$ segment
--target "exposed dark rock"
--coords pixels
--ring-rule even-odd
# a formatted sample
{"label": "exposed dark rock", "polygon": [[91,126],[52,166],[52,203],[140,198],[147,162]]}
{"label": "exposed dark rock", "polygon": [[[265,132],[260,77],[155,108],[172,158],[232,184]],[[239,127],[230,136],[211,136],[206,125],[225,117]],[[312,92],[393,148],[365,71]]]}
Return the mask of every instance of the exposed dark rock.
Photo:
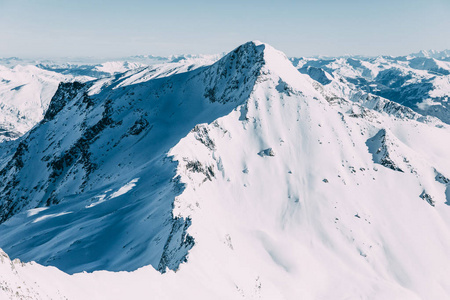
{"label": "exposed dark rock", "polygon": [[432,206],[434,207],[435,206],[435,202],[432,196],[425,192],[425,191],[424,189],[420,196],[420,198],[421,198],[426,201]]}
{"label": "exposed dark rock", "polygon": [[374,162],[382,165],[395,171],[404,172],[392,159],[386,135],[386,129],[381,129],[375,136],[371,138],[366,141],[366,145],[368,146],[369,150],[373,157]]}
{"label": "exposed dark rock", "polygon": [[135,122],[132,127],[128,130],[128,133],[131,135],[138,135],[143,131],[149,126],[149,122],[143,117],[142,117],[135,121]]}
{"label": "exposed dark rock", "polygon": [[[53,119],[57,114],[59,112],[63,109],[68,102],[76,97],[85,86],[85,84],[78,82],[61,82],[59,85],[57,90],[55,94],[52,98],[49,106],[44,116],[43,123],[47,122]],[[88,98],[87,95],[84,95],[84,98]]]}
{"label": "exposed dark rock", "polygon": [[449,179],[440,173],[435,169],[435,175],[436,173],[435,180],[443,184],[448,184],[450,183],[450,179]]}
{"label": "exposed dark rock", "polygon": [[272,148],[269,148],[262,150],[259,152],[258,151],[258,155],[262,157],[267,156],[271,156],[271,157],[275,156],[275,153]]}
{"label": "exposed dark rock", "polygon": [[212,178],[216,177],[212,166],[208,166],[204,167],[199,161],[188,161],[186,165],[186,168],[192,172],[199,173],[201,173],[205,175],[207,180],[212,181]]}
{"label": "exposed dark rock", "polygon": [[77,163],[81,163],[86,172],[85,181],[86,182],[91,172],[96,168],[95,164],[91,162],[90,158],[91,154],[89,150],[90,145],[98,138],[99,134],[109,126],[113,125],[115,123],[111,118],[112,110],[110,101],[106,101],[104,105],[104,111],[100,120],[94,125],[86,129],[81,137],[66,151],[48,164],[51,167],[52,171],[49,178],[54,180],[63,175],[68,168]]}
{"label": "exposed dark rock", "polygon": [[185,219],[181,218],[174,218],[170,221],[173,222],[172,229],[165,244],[158,267],[158,271],[165,273],[167,268],[172,270],[176,270],[180,264],[187,261],[187,254],[190,249],[194,246],[195,242],[194,238],[187,233],[187,229],[191,224],[191,219],[189,218]]}
{"label": "exposed dark rock", "polygon": [[195,133],[195,138],[203,144],[210,150],[212,151],[215,150],[215,144],[213,140],[209,137],[209,133],[208,128],[202,125],[196,125],[192,131],[193,132]]}

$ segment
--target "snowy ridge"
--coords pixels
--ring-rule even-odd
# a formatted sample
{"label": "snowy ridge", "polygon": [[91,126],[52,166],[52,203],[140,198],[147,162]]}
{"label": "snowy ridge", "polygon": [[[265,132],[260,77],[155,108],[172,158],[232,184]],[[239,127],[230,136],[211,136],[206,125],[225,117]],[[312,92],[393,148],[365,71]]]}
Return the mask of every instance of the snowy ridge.
{"label": "snowy ridge", "polygon": [[[17,271],[12,270],[9,258],[2,259],[0,278],[8,283],[0,293],[7,295],[19,290],[17,281],[32,290],[45,291],[49,298],[121,298],[152,294],[163,300],[188,295],[193,298],[236,299],[328,299],[333,298],[394,299],[444,299],[450,297],[450,286],[445,278],[450,264],[447,258],[450,247],[450,158],[448,153],[450,126],[437,120],[428,121],[405,107],[366,93],[350,92],[351,86],[338,79],[323,85],[296,70],[284,54],[261,42],[250,42],[239,47],[211,66],[184,73],[137,82],[132,72],[70,88],[53,99],[49,116],[42,123],[16,142],[14,151],[3,155],[5,183],[1,186],[2,212],[8,212],[0,226],[1,246],[10,256],[56,266],[70,273],[86,270],[137,270],[133,272],[98,272],[69,275],[35,264],[13,263]],[[118,283],[131,288],[116,289]]]}
{"label": "snowy ridge", "polygon": [[43,60],[22,60],[18,58],[0,59],[0,141],[16,139],[25,133],[42,120],[52,97],[56,91],[60,82],[70,82],[74,81],[85,82],[101,78],[109,78],[114,75],[121,76],[135,75],[123,84],[143,82],[153,78],[162,77],[189,71],[215,62],[221,56],[185,55],[183,56],[174,56],[158,59],[131,58],[118,61],[93,62],[89,59],[71,62],[63,62]]}
{"label": "snowy ridge", "polygon": [[174,55],[166,57],[142,56],[138,56],[119,58],[115,60],[106,60],[99,62],[98,60],[90,61],[76,60],[73,62],[49,62],[43,61],[35,65],[45,70],[51,71],[67,75],[80,76],[88,76],[94,78],[99,78],[108,77],[129,71],[145,68],[156,69],[176,69],[181,67],[185,68],[184,72],[188,70],[192,70],[201,66],[210,65],[219,59],[222,55]]}

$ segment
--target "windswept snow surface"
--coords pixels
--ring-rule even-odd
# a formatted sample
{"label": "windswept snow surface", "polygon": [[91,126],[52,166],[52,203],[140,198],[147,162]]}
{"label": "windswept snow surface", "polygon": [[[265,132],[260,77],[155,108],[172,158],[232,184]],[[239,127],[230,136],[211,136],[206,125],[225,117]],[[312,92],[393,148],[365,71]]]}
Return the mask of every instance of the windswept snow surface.
{"label": "windswept snow surface", "polygon": [[[299,72],[282,53],[261,42],[250,42],[241,46],[212,65],[181,74],[135,82],[132,76],[119,76],[114,79],[103,79],[79,87],[77,94],[66,87],[59,95],[77,95],[54,100],[44,121],[31,132],[17,141],[15,150],[3,155],[2,217],[0,246],[12,257],[58,267],[70,273],[86,270],[95,272],[69,275],[53,267],[11,260],[3,253],[0,264],[0,295],[41,299],[121,299],[125,298],[254,299],[446,299],[450,297],[450,284],[448,280],[450,240],[450,126],[436,119],[424,117],[389,100],[359,91],[350,92],[350,87],[331,80],[328,87]],[[103,269],[134,272],[107,272]],[[49,205],[47,210],[35,209]]]}

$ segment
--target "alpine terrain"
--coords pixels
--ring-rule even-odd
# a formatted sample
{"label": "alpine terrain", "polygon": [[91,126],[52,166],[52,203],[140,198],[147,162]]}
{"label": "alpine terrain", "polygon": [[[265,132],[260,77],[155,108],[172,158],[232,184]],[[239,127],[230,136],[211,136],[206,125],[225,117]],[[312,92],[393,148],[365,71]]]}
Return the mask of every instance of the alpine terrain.
{"label": "alpine terrain", "polygon": [[142,80],[193,70],[201,66],[215,62],[222,55],[185,55],[183,56],[157,57],[151,56],[141,56],[127,57],[117,61],[100,61],[85,59],[72,60],[68,63],[61,60],[26,60],[13,57],[0,59],[0,141],[15,139],[21,136],[42,120],[52,98],[61,82],[85,82],[101,78],[109,77],[129,71],[140,72],[145,72],[146,76],[140,76]]}
{"label": "alpine terrain", "polygon": [[348,86],[353,90],[357,88],[369,93],[387,98],[406,106],[422,114],[436,116],[446,123],[450,123],[450,107],[449,103],[450,85],[450,50],[440,51],[423,51],[405,56],[396,57],[388,56],[369,57],[359,56],[333,57],[291,58],[301,73],[308,74],[316,80],[325,85],[335,82]]}
{"label": "alpine terrain", "polygon": [[[81,73],[50,65],[30,68],[32,80],[50,82],[29,93],[48,100],[21,105],[20,113],[12,106],[2,108],[0,117],[12,121],[0,150],[0,298],[11,299],[427,299],[449,299],[450,240],[450,131],[448,106],[450,62],[434,52],[398,58],[287,58],[282,52],[255,40],[240,46],[223,57],[177,59],[153,65],[105,64],[103,69]],[[5,75],[0,88],[0,98],[19,106],[19,92],[30,86],[12,86],[16,66],[0,69]],[[28,114],[22,112],[33,105]]]}

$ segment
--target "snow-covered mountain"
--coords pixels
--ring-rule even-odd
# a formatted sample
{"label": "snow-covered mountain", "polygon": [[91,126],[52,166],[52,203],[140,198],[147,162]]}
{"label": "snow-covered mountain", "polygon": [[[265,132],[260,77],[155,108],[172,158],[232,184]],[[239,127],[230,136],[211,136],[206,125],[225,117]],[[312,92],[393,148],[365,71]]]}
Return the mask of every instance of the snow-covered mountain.
{"label": "snow-covered mountain", "polygon": [[[250,93],[253,84],[238,85],[238,81],[255,80],[255,76],[240,69],[244,62],[236,61],[237,55],[252,55],[244,50],[209,68],[201,68],[196,71],[142,82],[138,81],[151,75],[145,69],[137,73],[131,72],[118,77],[101,79],[91,83],[69,83],[60,85],[40,126],[36,127],[20,140],[5,160],[2,173],[4,180],[0,187],[2,198],[0,218],[3,222],[25,209],[61,203],[56,209],[69,205],[64,211],[56,213],[65,225],[61,229],[64,242],[58,246],[52,243],[34,244],[34,250],[44,256],[29,258],[50,262],[69,272],[100,269],[119,270],[132,270],[144,265],[152,264],[163,271],[167,265],[175,268],[187,253],[178,252],[172,263],[170,241],[176,233],[182,235],[189,221],[172,217],[172,204],[174,198],[182,187],[174,178],[176,168],[166,153],[197,124],[213,121],[235,107],[235,101],[227,102],[230,97],[243,97],[242,101],[248,97],[230,94],[233,89],[241,93]],[[31,254],[28,241],[20,246],[11,240],[22,234],[13,229],[8,229],[4,236],[3,241],[24,254]],[[34,236],[38,240],[47,221],[53,222],[52,218],[30,223],[37,225],[35,234],[27,233],[28,237]],[[92,242],[91,254],[81,252],[76,256],[79,261],[73,262],[72,252],[84,248],[84,240]],[[96,220],[106,218],[108,225],[103,229],[94,222],[95,230],[84,222],[91,223],[93,214]],[[154,215],[149,222],[140,222],[141,229],[128,219],[149,218]],[[252,56],[247,64],[249,72],[259,67]],[[66,224],[74,217],[72,228],[83,228],[76,231],[66,232]],[[132,202],[129,195],[120,196],[137,185]],[[117,255],[124,247],[129,247],[127,256]],[[116,198],[110,205],[96,205],[104,201]],[[102,247],[105,242],[117,245],[106,249]],[[120,229],[113,237],[110,226]],[[15,229],[20,231],[29,226],[19,220],[24,227]],[[136,230],[141,233],[137,236],[128,234]],[[87,214],[87,219],[80,218],[83,211]],[[124,212],[117,205],[127,207]],[[154,251],[144,251],[150,246]],[[228,72],[228,65],[235,68]],[[5,245],[6,252],[12,248]],[[61,246],[56,255],[54,250]]]}
{"label": "snow-covered mountain", "polygon": [[160,56],[144,55],[119,58],[112,60],[105,60],[97,59],[99,61],[78,59],[73,62],[53,61],[39,61],[36,66],[43,69],[69,75],[80,76],[89,76],[95,78],[100,78],[107,77],[132,70],[148,67],[152,69],[156,67],[161,67],[166,66],[171,69],[185,68],[177,72],[184,72],[188,70],[192,70],[202,66],[209,65],[213,63],[224,55],[182,55]]}
{"label": "snow-covered mountain", "polygon": [[[86,81],[109,77],[130,71],[136,71],[147,68],[149,74],[154,74],[144,80],[154,76],[161,76],[193,70],[202,66],[210,65],[221,58],[223,54],[217,55],[180,55],[162,56],[142,55],[118,58],[114,60],[95,58],[28,59],[22,59],[15,57],[0,59],[1,96],[0,103],[2,108],[0,126],[0,140],[8,140],[17,138],[29,130],[42,119],[52,96],[60,82]],[[361,56],[301,58],[290,59],[299,70],[326,86],[334,78],[342,84],[349,85],[347,89],[354,93],[358,88],[362,92],[374,94],[402,104],[424,115],[436,116],[449,124],[448,97],[450,90],[450,69],[449,52],[429,50],[401,57],[379,57],[373,58]]]}
{"label": "snow-covered mountain", "polygon": [[[187,298],[192,299],[445,299],[450,297],[450,285],[446,279],[450,264],[448,253],[450,246],[450,126],[435,118],[423,116],[406,107],[348,84],[348,79],[310,65],[300,73],[284,54],[261,42],[250,42],[239,47],[211,65],[184,72],[151,72],[148,68],[83,83],[71,82],[59,86],[42,121],[29,132],[17,140],[1,144],[0,223],[0,247],[13,258],[40,263],[20,263],[0,254],[0,294],[9,297],[96,299],[118,299],[154,296],[159,299]],[[111,272],[77,273],[99,270],[134,272]]]}
{"label": "snow-covered mountain", "polygon": [[148,55],[139,55],[119,57],[70,57],[46,58],[30,58],[8,57],[0,57],[0,65],[8,67],[14,67],[18,65],[31,65],[47,67],[53,67],[62,69],[73,68],[73,69],[78,68],[98,67],[102,68],[108,65],[107,72],[113,73],[132,69],[138,65],[145,66],[158,65],[166,63],[180,62],[184,61],[188,64],[205,65],[213,63],[225,55],[225,53],[220,54],[189,54],[162,56]]}
{"label": "snow-covered mountain", "polygon": [[318,58],[292,58],[291,60],[301,73],[309,74],[314,79],[325,85],[329,84],[333,79],[349,85],[349,89],[353,91],[357,89],[386,98],[406,106],[424,115],[436,116],[446,123],[450,123],[450,107],[449,103],[450,85],[450,63],[448,50],[439,52],[430,50],[400,57],[383,56],[375,57],[368,57],[358,56],[354,57]]}
{"label": "snow-covered mountain", "polygon": [[[156,57],[151,56],[129,57],[130,60],[110,61],[95,63],[89,60],[69,63],[59,61],[37,60],[25,60],[17,58],[0,59],[0,141],[15,139],[31,129],[35,125],[42,120],[52,97],[61,82],[85,82],[97,79],[110,77],[114,75],[123,76],[138,77],[142,80],[193,70],[202,66],[213,64],[221,55],[186,55],[184,56]],[[138,75],[120,75],[127,72],[134,72]]]}

